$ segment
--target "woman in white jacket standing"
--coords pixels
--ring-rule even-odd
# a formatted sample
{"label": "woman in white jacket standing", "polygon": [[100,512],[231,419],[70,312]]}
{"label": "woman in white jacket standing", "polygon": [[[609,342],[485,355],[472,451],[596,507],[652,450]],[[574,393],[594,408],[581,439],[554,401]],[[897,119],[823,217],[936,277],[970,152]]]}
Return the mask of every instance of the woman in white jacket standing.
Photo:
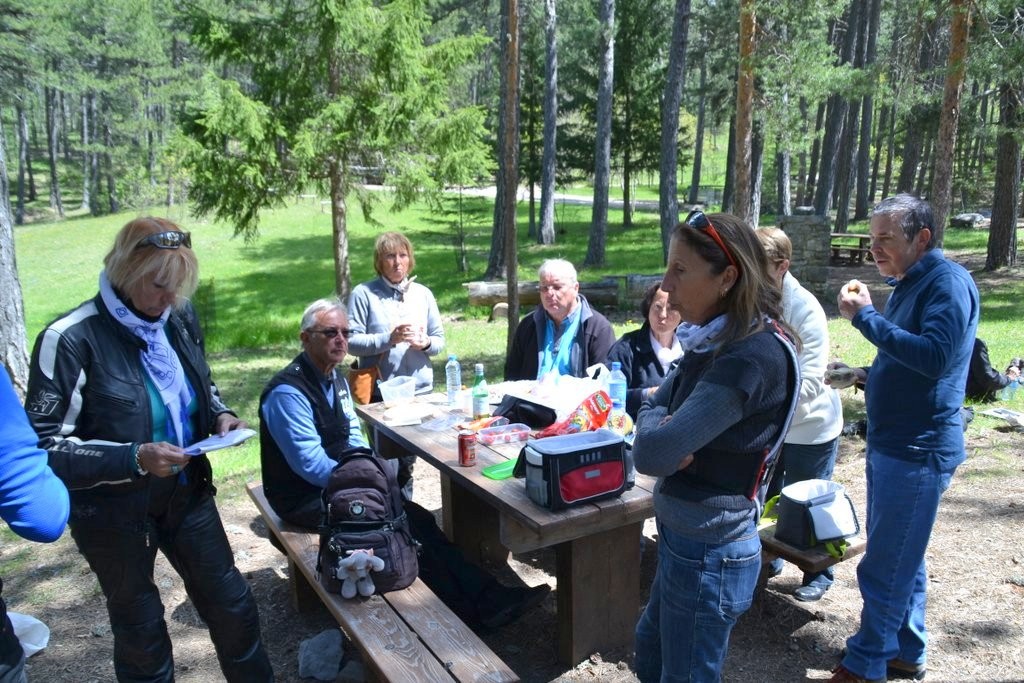
{"label": "woman in white jacket standing", "polygon": [[[818,300],[788,272],[792,255],[792,242],[782,230],[770,227],[758,229],[757,234],[767,253],[771,270],[782,290],[783,318],[800,335],[801,347],[798,355],[801,373],[800,397],[767,497],[775,496],[783,486],[808,479],[830,479],[838,450],[839,437],[843,426],[842,406],[839,393],[830,389],[823,381],[830,349],[826,315]],[[821,598],[833,582],[833,570],[829,568],[819,573],[804,574],[802,586],[794,592],[794,598],[803,601],[815,601]],[[781,574],[783,561],[777,558],[768,568],[769,577]]]}

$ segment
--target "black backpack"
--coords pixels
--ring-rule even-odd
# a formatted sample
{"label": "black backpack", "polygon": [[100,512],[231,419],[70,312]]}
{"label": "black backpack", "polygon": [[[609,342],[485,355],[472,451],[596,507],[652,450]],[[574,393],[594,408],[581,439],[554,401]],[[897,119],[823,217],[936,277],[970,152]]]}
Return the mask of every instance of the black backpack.
{"label": "black backpack", "polygon": [[321,583],[328,591],[340,593],[342,581],[337,574],[338,562],[354,549],[372,549],[374,555],[384,561],[384,569],[370,574],[377,593],[403,589],[410,585],[418,576],[417,544],[411,535],[394,469],[366,448],[354,448],[345,451],[332,471],[322,494],[322,517],[317,568]]}

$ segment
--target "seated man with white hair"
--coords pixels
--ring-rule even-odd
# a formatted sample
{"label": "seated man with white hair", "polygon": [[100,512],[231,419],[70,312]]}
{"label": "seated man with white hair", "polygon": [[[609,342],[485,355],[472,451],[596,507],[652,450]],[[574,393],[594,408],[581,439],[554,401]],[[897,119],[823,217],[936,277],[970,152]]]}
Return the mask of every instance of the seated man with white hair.
{"label": "seated man with white hair", "polygon": [[576,270],[570,262],[562,259],[550,259],[543,262],[538,271],[541,305],[520,321],[515,333],[511,350],[506,360],[504,376],[506,380],[536,380],[553,371],[561,375],[584,377],[589,366],[607,361],[609,351],[616,340],[612,326],[606,318],[592,308],[586,298],[580,293]]}

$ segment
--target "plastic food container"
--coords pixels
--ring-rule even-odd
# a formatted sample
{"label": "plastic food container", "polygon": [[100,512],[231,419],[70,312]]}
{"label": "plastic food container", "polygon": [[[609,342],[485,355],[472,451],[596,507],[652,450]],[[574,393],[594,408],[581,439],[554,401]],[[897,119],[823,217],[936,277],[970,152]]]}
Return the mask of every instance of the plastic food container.
{"label": "plastic food container", "polygon": [[412,402],[414,397],[415,381],[414,377],[405,376],[401,377],[395,377],[384,382],[378,384],[385,407],[389,407]]}
{"label": "plastic food container", "polygon": [[528,439],[531,433],[530,427],[522,423],[512,423],[499,426],[484,428],[477,433],[478,441],[485,444],[506,443],[510,443],[524,441]]}

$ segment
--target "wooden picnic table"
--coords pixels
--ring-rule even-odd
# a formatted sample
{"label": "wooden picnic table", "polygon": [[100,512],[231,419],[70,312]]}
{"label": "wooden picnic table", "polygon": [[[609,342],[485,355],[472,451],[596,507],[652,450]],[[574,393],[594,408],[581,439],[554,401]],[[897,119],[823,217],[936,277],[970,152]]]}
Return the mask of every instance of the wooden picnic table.
{"label": "wooden picnic table", "polygon": [[[582,505],[554,513],[528,499],[523,479],[492,480],[481,473],[484,467],[516,458],[524,443],[486,445],[477,442],[477,465],[465,468],[458,465],[456,428],[431,431],[419,425],[395,426],[384,420],[385,406],[380,403],[355,407],[369,428],[377,452],[385,457],[413,453],[440,471],[444,531],[471,559],[507,562],[509,552],[522,553],[553,546],[556,555],[558,646],[559,660],[572,666],[595,652],[631,646],[640,607],[640,548],[644,520],[653,516],[654,478],[637,474],[635,486],[617,498]],[[439,401],[436,396],[416,397],[418,403]]]}
{"label": "wooden picnic table", "polygon": [[865,259],[872,261],[870,249],[871,236],[867,234],[855,233],[830,233],[831,263],[836,264],[845,262],[857,265],[862,265]]}

